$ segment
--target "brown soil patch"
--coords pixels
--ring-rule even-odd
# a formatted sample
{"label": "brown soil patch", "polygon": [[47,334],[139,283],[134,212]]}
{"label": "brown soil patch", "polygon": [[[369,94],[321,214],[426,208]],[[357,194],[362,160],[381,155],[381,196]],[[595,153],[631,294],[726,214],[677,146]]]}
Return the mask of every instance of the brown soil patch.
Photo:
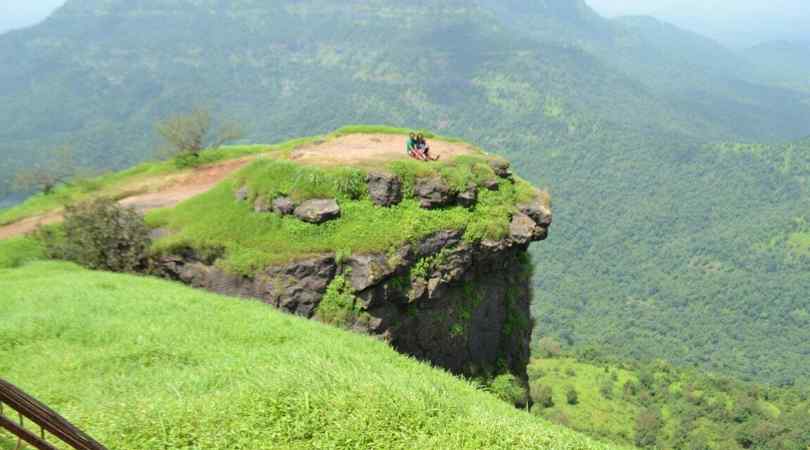
{"label": "brown soil patch", "polygon": [[[198,168],[181,174],[142,181],[125,188],[123,192],[131,192],[132,196],[125,193],[119,201],[121,205],[132,207],[142,213],[154,209],[174,206],[185,200],[208,191],[215,186],[229,175],[247,164],[253,158],[241,158]],[[63,219],[61,211],[55,211],[21,220],[11,224],[0,227],[0,240],[22,235],[32,232],[41,225],[56,223]]]}
{"label": "brown soil patch", "polygon": [[[308,145],[293,151],[290,159],[303,163],[325,165],[342,165],[346,164],[365,165],[374,165],[400,159],[409,159],[406,150],[407,136],[397,135],[373,134],[353,134],[332,139],[319,143]],[[436,140],[429,142],[431,155],[440,156],[441,160],[446,161],[460,155],[475,154],[475,150],[472,146],[462,143],[453,143]]]}

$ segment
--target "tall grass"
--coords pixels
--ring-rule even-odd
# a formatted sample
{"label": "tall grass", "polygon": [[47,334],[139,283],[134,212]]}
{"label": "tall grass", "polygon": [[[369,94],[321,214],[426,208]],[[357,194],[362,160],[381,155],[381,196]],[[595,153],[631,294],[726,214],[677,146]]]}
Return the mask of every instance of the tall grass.
{"label": "tall grass", "polygon": [[[0,318],[0,375],[49,404],[109,448],[130,450],[386,449],[612,449],[516,409],[468,383],[398,354],[381,341],[282,314],[262,304],[212,295],[160,280],[86,271],[66,263],[38,262],[14,270],[0,270]],[[10,440],[0,438],[0,448],[9,448]]]}

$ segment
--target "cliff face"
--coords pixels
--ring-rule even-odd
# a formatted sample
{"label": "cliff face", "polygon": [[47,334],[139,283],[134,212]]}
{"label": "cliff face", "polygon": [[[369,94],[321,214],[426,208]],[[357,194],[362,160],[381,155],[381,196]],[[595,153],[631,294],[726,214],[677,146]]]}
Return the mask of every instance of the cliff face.
{"label": "cliff face", "polygon": [[551,219],[549,212],[532,205],[524,205],[512,220],[509,236],[500,240],[484,240],[476,243],[466,242],[460,230],[441,231],[419,241],[405,244],[396,252],[341,257],[331,254],[267,268],[254,277],[234,275],[189,252],[161,258],[157,270],[162,276],[218,293],[260,300],[287,312],[310,318],[332,319],[318,314],[323,302],[333,302],[337,284],[342,284],[352,302],[337,305],[344,310],[339,324],[385,339],[399,351],[465,376],[489,376],[508,372],[525,381],[532,324],[529,307],[532,296],[530,284],[532,267],[527,252],[530,242],[546,238]]}

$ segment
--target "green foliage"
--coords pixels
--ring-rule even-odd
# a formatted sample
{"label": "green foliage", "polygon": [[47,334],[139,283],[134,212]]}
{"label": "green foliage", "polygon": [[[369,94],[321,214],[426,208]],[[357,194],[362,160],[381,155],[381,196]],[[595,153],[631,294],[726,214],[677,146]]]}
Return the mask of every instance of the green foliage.
{"label": "green foliage", "polygon": [[660,412],[653,408],[648,408],[641,411],[636,418],[636,425],[635,445],[642,448],[655,448],[658,439],[658,435],[663,426],[661,418]]}
{"label": "green foliage", "polygon": [[605,378],[600,386],[599,391],[602,396],[606,399],[612,399],[613,397],[615,382],[612,378]]}
{"label": "green foliage", "polygon": [[534,402],[537,405],[541,408],[552,408],[555,404],[553,396],[553,390],[551,386],[543,384],[537,385],[531,385],[531,395]]}
{"label": "green foliage", "polygon": [[306,449],[310,448],[355,449],[547,449],[592,450],[613,448],[520,411],[467,382],[396,353],[384,342],[274,311],[266,305],[213,295],[161,280],[87,271],[69,263],[37,262],[18,269],[0,271],[0,316],[0,374],[45,402],[109,448],[133,450],[176,449]]}
{"label": "green foliage", "polygon": [[[805,389],[787,389],[745,383],[722,376],[675,368],[662,361],[644,364],[613,360],[598,362],[576,360],[566,356],[533,360],[527,370],[534,391],[542,385],[556,386],[568,385],[577,391],[578,404],[575,408],[567,402],[567,396],[554,399],[555,406],[551,408],[537,406],[531,412],[552,420],[564,417],[568,426],[604,440],[650,448],[704,449],[717,448],[740,450],[745,448],[786,450],[806,448],[810,443],[810,435],[805,431],[810,418],[807,414],[810,403],[810,392]],[[623,385],[623,394],[606,395],[607,386]],[[574,379],[564,374],[574,368],[578,374]]]}
{"label": "green foliage", "polygon": [[178,168],[191,167],[197,164],[198,156],[207,148],[217,149],[226,142],[236,140],[241,137],[241,132],[235,124],[223,125],[219,130],[215,130],[210,111],[206,109],[197,107],[188,113],[174,115],[158,122],[155,128],[168,147],[166,151],[170,154],[175,155],[175,162]]}
{"label": "green foliage", "polygon": [[575,388],[573,387],[568,387],[566,393],[566,400],[567,404],[572,405],[577,405],[579,402],[579,397],[577,392]]}
{"label": "green foliage", "polygon": [[548,336],[543,336],[545,337],[540,338],[538,342],[537,349],[539,356],[546,358],[551,358],[560,355],[561,351],[561,347],[559,342],[553,338]]}
{"label": "green foliage", "polygon": [[527,392],[525,388],[517,378],[511,374],[503,374],[494,378],[489,385],[489,390],[499,398],[514,405],[522,404],[526,403]]}
{"label": "green foliage", "polygon": [[71,261],[91,269],[121,272],[132,272],[144,268],[147,263],[150,240],[150,231],[141,215],[133,209],[121,206],[112,199],[102,197],[81,204],[66,206],[64,216],[64,223],[58,227],[40,230],[37,237],[42,243],[49,257]]}
{"label": "green foliage", "polygon": [[345,167],[338,170],[336,177],[336,191],[337,197],[352,200],[358,200],[367,197],[368,193],[368,187],[366,181],[366,175],[363,171],[349,167]]}
{"label": "green foliage", "polygon": [[0,240],[0,269],[7,269],[19,267],[33,261],[45,258],[45,252],[42,246],[41,242],[29,237],[22,237],[4,240]]}
{"label": "green foliage", "polygon": [[415,280],[419,279],[423,280],[427,280],[437,268],[440,268],[445,262],[451,250],[444,248],[440,252],[422,258],[417,261],[410,270],[411,279]]}
{"label": "green foliage", "polygon": [[357,299],[351,287],[351,285],[344,275],[338,275],[331,281],[323,298],[318,307],[316,314],[317,318],[326,323],[345,327],[351,325],[357,314]]}

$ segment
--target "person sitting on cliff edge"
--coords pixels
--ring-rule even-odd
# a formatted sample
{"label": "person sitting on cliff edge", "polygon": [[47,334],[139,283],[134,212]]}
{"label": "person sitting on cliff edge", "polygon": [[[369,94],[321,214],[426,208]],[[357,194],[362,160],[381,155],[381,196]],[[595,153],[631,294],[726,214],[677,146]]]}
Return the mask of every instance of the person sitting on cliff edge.
{"label": "person sitting on cliff edge", "polygon": [[411,157],[423,161],[434,161],[440,159],[437,157],[431,157],[429,154],[429,147],[425,139],[423,134],[411,132],[406,145],[407,154]]}
{"label": "person sitting on cliff edge", "polygon": [[416,142],[417,148],[421,150],[425,160],[435,161],[439,159],[439,156],[432,157],[429,153],[430,148],[423,134],[419,132],[416,137]]}
{"label": "person sitting on cliff edge", "polygon": [[411,157],[415,159],[421,160],[425,160],[425,156],[419,147],[416,133],[412,132],[409,135],[406,147],[407,154]]}

